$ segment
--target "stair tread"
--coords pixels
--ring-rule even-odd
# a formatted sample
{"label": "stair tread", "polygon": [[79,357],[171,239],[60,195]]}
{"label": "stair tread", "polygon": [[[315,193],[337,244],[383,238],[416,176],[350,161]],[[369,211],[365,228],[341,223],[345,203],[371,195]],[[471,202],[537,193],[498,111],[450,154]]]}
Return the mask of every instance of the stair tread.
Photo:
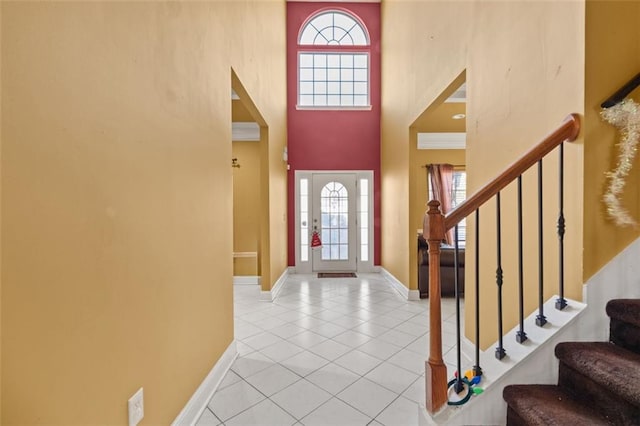
{"label": "stair tread", "polygon": [[509,406],[525,421],[532,426],[588,425],[595,426],[604,425],[609,426],[613,424],[589,407],[582,404],[572,395],[555,385],[509,385],[503,389],[503,397]]}
{"label": "stair tread", "polygon": [[640,328],[640,299],[613,299],[608,302],[606,306],[606,312],[609,317],[632,324]]}
{"label": "stair tread", "polygon": [[640,355],[610,343],[606,342],[563,342],[556,346],[555,351],[556,357],[571,368],[579,372],[601,386],[605,387],[615,394],[635,405],[640,407]]}

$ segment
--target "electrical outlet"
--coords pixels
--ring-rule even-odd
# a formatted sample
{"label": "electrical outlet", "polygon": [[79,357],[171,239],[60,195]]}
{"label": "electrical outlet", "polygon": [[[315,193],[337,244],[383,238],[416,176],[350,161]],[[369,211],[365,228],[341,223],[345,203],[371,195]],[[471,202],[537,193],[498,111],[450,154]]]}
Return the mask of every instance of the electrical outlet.
{"label": "electrical outlet", "polygon": [[128,410],[129,426],[135,426],[141,421],[144,416],[143,388],[140,388],[128,401]]}

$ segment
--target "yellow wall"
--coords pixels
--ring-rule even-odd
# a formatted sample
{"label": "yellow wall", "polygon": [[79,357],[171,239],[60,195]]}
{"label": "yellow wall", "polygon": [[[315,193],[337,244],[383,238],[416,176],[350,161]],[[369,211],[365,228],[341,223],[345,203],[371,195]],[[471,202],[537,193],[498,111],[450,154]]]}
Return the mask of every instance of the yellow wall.
{"label": "yellow wall", "polygon": [[[467,80],[470,94],[467,109],[468,136],[467,155],[468,184],[470,193],[489,180],[559,125],[566,115],[572,112],[583,113],[584,104],[584,3],[579,2],[475,3]],[[582,141],[566,145],[565,153],[565,215],[567,226],[565,241],[565,296],[579,300],[582,296],[582,209]],[[516,216],[512,212],[517,209],[514,188],[502,192],[503,264],[504,327],[508,330],[517,323],[517,275]],[[544,160],[545,179],[544,214],[544,301],[558,293],[558,264],[556,224],[558,211],[557,202],[557,153]],[[524,244],[525,300],[525,313],[532,313],[537,305],[538,274],[537,249],[536,181],[535,172],[524,175]],[[489,240],[495,235],[495,210],[492,204],[481,212],[481,317],[485,324],[496,324],[497,312],[495,273],[495,242]],[[481,343],[486,347],[497,339],[497,327],[482,329]],[[476,293],[468,285],[464,295],[472,300]],[[469,333],[473,313],[469,309],[466,313]],[[475,262],[466,262],[467,272],[475,266]],[[473,259],[474,250],[470,249],[467,259]],[[474,231],[471,225],[468,235]]]}
{"label": "yellow wall", "polygon": [[[1,178],[0,181],[0,423],[2,423],[2,348],[2,281],[2,246],[2,225],[1,227],[2,219],[2,191]],[[0,178],[2,175],[2,141],[3,137],[2,126],[2,84],[0,84]],[[0,46],[2,46],[2,8],[0,5]],[[0,53],[0,83],[2,80],[2,56]]]}
{"label": "yellow wall", "polygon": [[465,43],[468,37],[468,28],[464,25],[456,26],[458,22],[471,22],[468,4],[457,2],[440,2],[387,0],[381,3],[382,22],[386,28],[393,28],[393,31],[384,31],[382,39],[382,73],[384,77],[382,85],[382,110],[381,127],[382,143],[381,152],[382,206],[382,266],[402,282],[416,288],[411,271],[415,266],[415,222],[410,219],[412,198],[416,190],[414,185],[420,178],[420,174],[411,166],[414,155],[415,132],[412,138],[409,128],[416,120],[466,67]]}
{"label": "yellow wall", "polygon": [[[584,281],[588,279],[613,257],[640,235],[640,228],[621,228],[614,225],[605,214],[605,206],[602,199],[606,182],[605,173],[615,167],[618,151],[615,145],[620,139],[620,133],[613,127],[600,119],[600,104],[640,71],[640,2],[614,1],[601,2],[588,1],[586,9],[586,65],[585,88],[585,157],[584,180],[585,184],[584,215]],[[622,200],[625,207],[636,221],[640,221],[640,155],[636,155],[632,170],[627,179]],[[629,96],[640,103],[640,89]]]}
{"label": "yellow wall", "polygon": [[[249,141],[234,141],[232,146],[233,156],[241,167],[233,169],[233,190],[234,252],[259,252],[260,234],[260,142]],[[257,257],[236,257],[234,261],[234,276],[259,275],[257,264]]]}
{"label": "yellow wall", "polygon": [[286,266],[286,172],[279,157],[285,142],[285,2],[224,2],[144,3],[88,2],[2,3],[2,88],[2,424],[127,424],[126,400],[141,386],[145,391],[145,424],[168,424],[174,419],[233,338],[232,301],[232,196],[230,83],[232,66],[268,124],[268,155],[274,167],[267,167],[271,277],[280,275]]}
{"label": "yellow wall", "polygon": [[[395,31],[385,32],[383,40],[383,76],[383,135],[383,226],[387,235],[404,234],[408,237],[383,242],[383,266],[401,280],[407,279],[409,265],[405,264],[409,236],[416,232],[402,206],[410,206],[406,189],[408,182],[410,133],[408,129],[414,117],[437,97],[465,68],[468,94],[466,161],[470,193],[485,183],[560,124],[568,113],[583,111],[584,76],[584,4],[580,2],[419,2],[383,1],[383,23]],[[485,241],[481,248],[483,298],[481,315],[483,319],[482,343],[486,346],[497,338],[495,318],[495,243]],[[582,146],[580,142],[566,148],[566,178],[573,188],[567,195],[565,214],[569,228],[582,230]],[[581,299],[581,258],[582,240],[579,232],[566,236],[567,267],[566,274],[567,296]],[[515,280],[514,260],[515,249],[508,245],[504,248],[505,286],[505,326],[507,330],[516,323]],[[548,248],[545,273],[547,299],[557,291],[557,255]],[[550,225],[545,240],[551,247],[556,248],[554,199],[545,202],[545,221]],[[495,217],[490,206],[484,215],[488,223],[482,223],[482,235],[493,235]],[[537,300],[535,282],[526,285],[527,312],[532,311]],[[508,191],[503,197],[503,211],[514,211],[515,198]],[[551,158],[544,168],[550,172],[544,183],[551,186],[557,165]],[[473,249],[468,247],[466,267],[473,268]],[[473,300],[475,294],[469,286],[465,291],[466,300]],[[514,219],[505,219],[503,227],[514,229]],[[537,276],[534,262],[528,261],[526,268]],[[527,189],[535,182],[527,177],[524,184]],[[467,317],[471,319],[474,313],[472,309],[466,309]],[[527,239],[531,241],[535,234],[527,230]],[[530,242],[526,250],[535,251],[535,246]],[[472,234],[474,224],[470,221],[468,235]],[[534,218],[528,213],[524,218],[530,222]]]}
{"label": "yellow wall", "polygon": [[244,105],[241,100],[235,98],[232,102],[232,122],[254,122],[255,120],[251,113]]}

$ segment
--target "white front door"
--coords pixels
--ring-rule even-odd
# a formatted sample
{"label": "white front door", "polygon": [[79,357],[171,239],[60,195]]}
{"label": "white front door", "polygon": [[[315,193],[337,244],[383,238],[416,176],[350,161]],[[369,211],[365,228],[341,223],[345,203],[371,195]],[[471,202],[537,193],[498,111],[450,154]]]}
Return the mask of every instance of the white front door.
{"label": "white front door", "polygon": [[356,175],[352,173],[313,174],[312,181],[312,213],[311,217],[312,231],[318,232],[322,245],[312,249],[312,271],[324,271],[347,272],[356,271]]}
{"label": "white front door", "polygon": [[[327,271],[340,272],[374,272],[373,253],[373,171],[295,171],[295,173],[295,269],[297,273],[307,273]],[[312,243],[314,231],[318,233],[322,246],[314,249]]]}

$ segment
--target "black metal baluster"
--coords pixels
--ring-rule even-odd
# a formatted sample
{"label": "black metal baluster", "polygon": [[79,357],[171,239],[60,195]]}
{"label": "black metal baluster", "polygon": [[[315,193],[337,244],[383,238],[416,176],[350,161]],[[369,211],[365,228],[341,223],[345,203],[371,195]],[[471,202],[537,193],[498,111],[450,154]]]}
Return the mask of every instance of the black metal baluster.
{"label": "black metal baluster", "polygon": [[479,236],[480,219],[479,208],[475,212],[475,357],[476,363],[473,368],[474,376],[482,376],[482,371],[480,364],[480,315],[479,311],[480,307],[479,272],[479,255],[480,251]]}
{"label": "black metal baluster", "polygon": [[536,325],[543,327],[547,322],[545,315],[544,317],[543,304],[544,303],[543,296],[544,283],[543,246],[543,180],[542,173],[543,175],[542,159],[538,161],[538,225],[539,248],[538,246],[539,264],[539,312],[536,318]]}
{"label": "black metal baluster", "polygon": [[564,296],[564,245],[565,221],[563,209],[564,203],[564,142],[559,145],[559,215],[557,225],[557,230],[559,241],[559,297],[556,301],[555,305],[556,309],[561,310],[567,306],[567,302]]}
{"label": "black metal baluster", "polygon": [[524,299],[523,261],[523,228],[522,205],[522,176],[520,175],[517,179],[517,201],[518,223],[518,267],[519,289],[519,330],[516,334],[516,340],[518,343],[522,343],[527,340],[527,336],[524,330]]}
{"label": "black metal baluster", "polygon": [[455,389],[456,393],[461,393],[464,389],[464,385],[462,380],[461,353],[461,330],[460,307],[459,280],[459,248],[458,225],[457,223],[454,228],[454,290],[456,306],[456,341],[457,371],[458,373],[456,378]]}
{"label": "black metal baluster", "polygon": [[501,263],[501,224],[500,201],[500,191],[496,195],[496,210],[497,226],[496,230],[497,238],[497,261],[496,280],[498,296],[498,346],[495,350],[495,357],[500,360],[504,358],[506,355],[503,345],[502,296],[503,274]]}

